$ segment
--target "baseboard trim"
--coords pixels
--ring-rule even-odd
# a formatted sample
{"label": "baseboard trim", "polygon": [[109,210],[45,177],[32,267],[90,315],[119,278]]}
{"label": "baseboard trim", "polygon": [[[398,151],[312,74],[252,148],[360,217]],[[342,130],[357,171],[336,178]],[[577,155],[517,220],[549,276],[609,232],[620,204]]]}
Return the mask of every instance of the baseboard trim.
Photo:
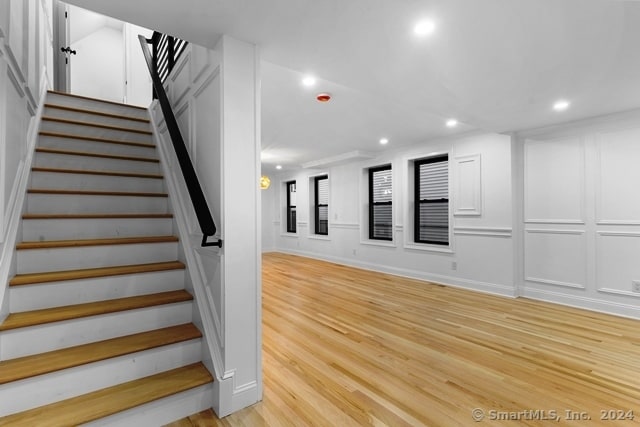
{"label": "baseboard trim", "polygon": [[279,248],[278,252],[310,258],[322,260],[352,267],[414,279],[473,291],[477,291],[496,295],[514,298],[516,297],[516,291],[515,286],[511,286],[491,283],[430,273],[414,270],[381,265],[355,260],[302,251],[284,250]]}
{"label": "baseboard trim", "polygon": [[640,319],[640,306],[638,306],[610,301],[596,299],[590,297],[571,295],[558,292],[543,290],[524,287],[520,296],[524,297],[587,310],[606,314],[635,319]]}

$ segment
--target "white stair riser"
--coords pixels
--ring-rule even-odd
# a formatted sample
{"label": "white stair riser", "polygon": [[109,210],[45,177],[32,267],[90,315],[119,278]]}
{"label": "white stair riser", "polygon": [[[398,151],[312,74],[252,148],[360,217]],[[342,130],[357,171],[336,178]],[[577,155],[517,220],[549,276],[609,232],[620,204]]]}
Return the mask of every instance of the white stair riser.
{"label": "white stair riser", "polygon": [[17,273],[21,274],[103,267],[171,261],[177,260],[178,248],[177,242],[168,242],[166,243],[153,243],[97,246],[72,247],[68,248],[34,249],[17,250]]}
{"label": "white stair riser", "polygon": [[47,189],[88,190],[125,191],[150,192],[165,192],[163,179],[148,178],[128,177],[104,175],[80,174],[50,172],[32,171],[30,188]]}
{"label": "white stair riser", "polygon": [[36,219],[22,220],[22,241],[29,241],[100,238],[119,237],[165,235],[173,235],[172,218],[141,218],[137,219],[123,218],[115,218],[113,219]]}
{"label": "white stair riser", "polygon": [[91,392],[104,388],[131,381],[197,362],[201,359],[201,339],[196,339],[114,358],[35,377],[8,384],[0,385],[0,416],[19,412]]}
{"label": "white stair riser", "polygon": [[140,427],[153,427],[162,426],[208,409],[213,406],[213,385],[210,383],[153,402],[107,417],[82,425],[86,427],[129,427],[133,426]]}
{"label": "white stair riser", "polygon": [[169,270],[164,271],[105,277],[99,278],[64,281],[10,287],[10,312],[18,312],[107,300],[184,289],[184,270]]}
{"label": "white stair riser", "polygon": [[0,335],[0,360],[10,359],[113,338],[191,322],[192,318],[192,302],[184,302],[108,314],[64,321],[4,331]]}
{"label": "white stair riser", "polygon": [[38,141],[38,147],[66,150],[117,155],[153,158],[158,158],[155,147],[143,147],[105,142],[81,139],[57,137],[46,135],[40,135]]}
{"label": "white stair riser", "polygon": [[147,131],[151,130],[149,122],[142,122],[135,120],[130,120],[123,118],[106,116],[82,112],[71,111],[57,108],[45,107],[43,116],[48,117],[52,117],[78,121],[98,123],[106,125],[115,126]]}
{"label": "white stair riser", "polygon": [[153,173],[157,174],[161,173],[159,163],[145,161],[116,159],[97,157],[62,154],[35,152],[33,166],[42,167],[106,171],[128,172],[139,173]]}
{"label": "white stair riser", "polygon": [[46,120],[44,117],[41,123],[41,131],[60,133],[65,133],[74,135],[111,139],[119,141],[126,141],[146,143],[151,143],[152,141],[151,135],[147,134],[143,134],[121,130],[106,129],[97,127],[57,122]]}
{"label": "white stair riser", "polygon": [[28,194],[27,199],[27,213],[34,213],[140,213],[167,213],[168,202],[166,197],[149,197],[115,196],[71,195]]}
{"label": "white stair riser", "polygon": [[134,108],[130,106],[117,104],[107,103],[93,100],[67,96],[53,93],[48,93],[46,102],[53,104],[79,108],[84,108],[92,110],[141,118],[148,118],[148,113],[146,109]]}

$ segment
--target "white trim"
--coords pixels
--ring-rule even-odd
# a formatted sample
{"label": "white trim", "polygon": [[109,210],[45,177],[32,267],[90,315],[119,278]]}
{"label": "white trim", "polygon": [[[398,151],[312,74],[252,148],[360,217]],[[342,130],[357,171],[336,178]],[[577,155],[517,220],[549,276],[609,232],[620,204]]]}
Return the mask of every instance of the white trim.
{"label": "white trim", "polygon": [[343,229],[359,230],[360,226],[358,223],[338,223],[334,222],[329,224],[330,228]]}
{"label": "white trim", "polygon": [[331,241],[331,239],[327,236],[323,235],[311,234],[307,236],[308,239],[326,241]]}
{"label": "white trim", "polygon": [[[170,152],[166,146],[158,130],[158,126],[151,112],[158,108],[158,103],[156,99],[149,108],[150,123],[153,131],[153,138],[161,160],[160,164],[163,171],[168,192],[170,196],[171,204],[174,214],[174,220],[177,226],[184,255],[187,266],[187,271],[190,276],[195,295],[195,302],[200,314],[204,330],[205,341],[211,355],[214,368],[214,373],[217,381],[225,379],[218,374],[224,372],[223,365],[222,351],[224,340],[224,329],[221,325],[219,319],[223,319],[224,313],[217,313],[215,306],[211,301],[205,282],[206,275],[202,264],[194,254],[193,248],[199,245],[198,237],[194,238],[189,233],[189,216],[185,210],[185,202],[183,194],[179,191],[178,179],[171,169]],[[212,252],[221,252],[217,247],[201,248],[198,252],[202,255],[202,251]]]}
{"label": "white trim", "polygon": [[598,220],[597,222],[596,220],[596,225],[618,225],[629,226],[640,225],[640,220]]}
{"label": "white trim", "polygon": [[396,248],[398,247],[396,243],[394,241],[382,240],[370,239],[366,239],[368,240],[361,240],[360,243],[362,245],[372,246],[385,247],[392,248]]}
{"label": "white trim", "polygon": [[525,229],[525,233],[536,234],[553,234],[560,235],[564,234],[573,235],[584,235],[586,230],[578,230],[556,229]]}
{"label": "white trim", "polygon": [[479,236],[490,237],[511,238],[513,233],[512,228],[504,227],[454,227],[453,229],[454,235],[464,235]]}
{"label": "white trim", "polygon": [[584,225],[585,221],[578,219],[525,219],[524,222],[526,224],[547,224],[560,225],[565,224],[580,225]]}
{"label": "white trim", "polygon": [[46,70],[44,68],[40,82],[40,99],[35,116],[31,119],[27,135],[26,153],[21,165],[18,169],[17,178],[14,183],[6,210],[7,214],[7,226],[4,232],[2,241],[4,242],[0,256],[0,320],[2,320],[4,304],[4,299],[8,291],[8,286],[9,276],[12,272],[12,266],[14,251],[22,213],[25,204],[26,194],[35,148],[38,138],[40,125],[47,93],[47,85],[43,83],[47,80]]}
{"label": "white trim", "polygon": [[630,231],[597,231],[596,234],[600,236],[605,236],[624,237],[640,237],[640,232]]}
{"label": "white trim", "polygon": [[629,297],[640,298],[640,293],[636,293],[631,291],[625,291],[617,289],[602,287],[603,288],[598,288],[597,291],[599,292],[616,295],[621,295],[626,297],[628,296]]}
{"label": "white trim", "polygon": [[[457,156],[453,159],[455,167],[454,170],[454,181],[453,186],[456,190],[453,194],[453,204],[454,216],[481,216],[482,212],[482,179],[481,154],[473,154],[471,155]],[[473,205],[462,207],[460,198],[461,190],[463,184],[473,186],[474,196]],[[473,163],[474,180],[470,183],[462,183],[460,175],[461,163]]]}
{"label": "white trim", "polygon": [[604,313],[636,319],[640,319],[640,306],[636,306],[628,304],[620,303],[584,296],[572,295],[556,292],[531,288],[523,288],[522,296],[557,304],[574,307]]}
{"label": "white trim", "polygon": [[425,281],[425,285],[436,284],[467,289],[508,297],[515,297],[515,291],[513,287],[508,285],[496,284],[454,277],[401,268],[387,266],[340,257],[302,251],[287,249],[279,249],[279,252],[332,262],[339,264],[392,275]]}
{"label": "white trim", "polygon": [[525,279],[526,281],[531,282],[541,283],[541,284],[558,286],[567,287],[577,289],[586,289],[587,286],[576,283],[559,281],[534,277],[530,276],[526,276]]}
{"label": "white trim", "polygon": [[428,252],[434,252],[452,254],[454,253],[453,249],[449,246],[442,246],[426,244],[412,243],[406,243],[402,246],[406,249],[411,250],[416,250]]}

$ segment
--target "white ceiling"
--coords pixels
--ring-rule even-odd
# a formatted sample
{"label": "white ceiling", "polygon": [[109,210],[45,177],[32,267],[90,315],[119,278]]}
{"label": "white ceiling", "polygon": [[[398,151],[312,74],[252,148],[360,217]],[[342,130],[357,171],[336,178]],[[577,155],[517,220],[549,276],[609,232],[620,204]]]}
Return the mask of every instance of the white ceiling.
{"label": "white ceiling", "polygon": [[[289,169],[322,158],[332,157],[356,150],[377,151],[423,142],[435,137],[477,129],[501,132],[527,129],[640,107],[640,2],[603,0],[208,0],[157,0],[68,0],[72,3],[136,24],[171,34],[211,48],[222,33],[259,45],[262,59],[262,124],[263,169],[268,171],[278,163]],[[437,23],[433,35],[424,39],[414,37],[413,24],[426,16]],[[562,97],[572,102],[569,110],[559,113],[550,109],[553,102]],[[313,89],[303,87],[299,81],[308,72],[320,79]],[[314,95],[325,90],[334,96],[330,103],[318,104]],[[443,123],[452,116],[463,124],[454,129],[446,128]],[[391,140],[385,148],[376,142],[383,136]]]}

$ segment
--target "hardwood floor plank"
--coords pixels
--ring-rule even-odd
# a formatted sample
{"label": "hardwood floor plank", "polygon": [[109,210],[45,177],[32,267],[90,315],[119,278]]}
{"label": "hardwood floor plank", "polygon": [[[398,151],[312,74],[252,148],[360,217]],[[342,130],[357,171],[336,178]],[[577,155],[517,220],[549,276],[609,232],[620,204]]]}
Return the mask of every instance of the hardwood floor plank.
{"label": "hardwood floor plank", "polygon": [[[263,351],[264,397],[262,402],[219,420],[211,420],[206,426],[246,426],[249,419],[255,425],[279,426],[283,425],[464,426],[537,426],[560,425],[618,426],[640,425],[640,321],[521,298],[512,299],[363,270],[285,254],[271,253],[263,255]],[[557,410],[559,421],[533,419],[507,420],[489,419],[492,410],[516,412]],[[635,419],[614,422],[601,419],[601,409],[634,410]],[[584,411],[592,418],[588,422],[564,419],[565,410]],[[472,417],[473,408],[481,408],[486,416],[482,423],[476,423]]]}

